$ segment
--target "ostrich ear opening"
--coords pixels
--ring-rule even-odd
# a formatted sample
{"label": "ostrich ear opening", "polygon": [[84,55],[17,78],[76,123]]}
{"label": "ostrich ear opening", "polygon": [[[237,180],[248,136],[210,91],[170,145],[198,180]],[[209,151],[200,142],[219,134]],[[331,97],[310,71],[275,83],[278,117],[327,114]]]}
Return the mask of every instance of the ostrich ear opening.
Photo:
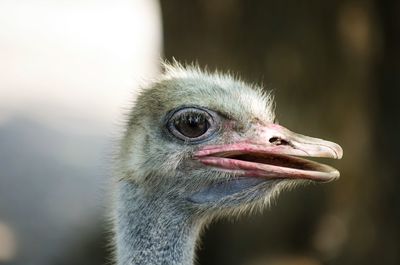
{"label": "ostrich ear opening", "polygon": [[236,194],[249,189],[256,186],[261,183],[265,182],[265,179],[257,178],[241,178],[223,182],[217,183],[203,188],[189,197],[188,198],[189,201],[197,204],[212,203],[224,199],[229,196]]}

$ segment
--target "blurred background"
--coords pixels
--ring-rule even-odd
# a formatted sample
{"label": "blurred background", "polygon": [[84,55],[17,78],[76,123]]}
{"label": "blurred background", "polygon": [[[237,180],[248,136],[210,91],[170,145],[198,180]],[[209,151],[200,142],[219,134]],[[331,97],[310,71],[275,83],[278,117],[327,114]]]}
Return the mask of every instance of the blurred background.
{"label": "blurred background", "polygon": [[107,210],[107,197],[113,141],[119,134],[124,114],[132,103],[136,89],[160,73],[160,57],[185,62],[196,62],[211,69],[230,70],[239,74],[247,81],[254,82],[274,91],[277,103],[277,115],[280,123],[297,132],[338,142],[344,148],[344,159],[331,163],[341,171],[342,177],[334,183],[304,187],[283,194],[269,211],[233,222],[221,221],[210,226],[203,238],[198,260],[203,265],[239,265],[400,264],[400,177],[399,171],[400,128],[398,103],[400,99],[400,2],[369,0],[330,1],[200,0],[187,1],[125,0],[108,1],[82,0],[0,0],[0,264],[14,265],[105,264],[111,260],[107,248],[107,226],[104,221]]}

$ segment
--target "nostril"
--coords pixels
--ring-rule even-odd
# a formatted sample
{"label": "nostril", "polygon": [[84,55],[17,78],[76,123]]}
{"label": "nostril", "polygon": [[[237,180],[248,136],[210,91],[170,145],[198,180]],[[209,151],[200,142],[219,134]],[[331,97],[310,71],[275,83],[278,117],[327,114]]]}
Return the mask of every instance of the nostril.
{"label": "nostril", "polygon": [[285,140],[278,137],[273,137],[269,139],[269,142],[276,145],[289,145],[289,142]]}
{"label": "nostril", "polygon": [[273,137],[269,139],[270,144],[271,143],[275,143],[279,138],[277,137]]}

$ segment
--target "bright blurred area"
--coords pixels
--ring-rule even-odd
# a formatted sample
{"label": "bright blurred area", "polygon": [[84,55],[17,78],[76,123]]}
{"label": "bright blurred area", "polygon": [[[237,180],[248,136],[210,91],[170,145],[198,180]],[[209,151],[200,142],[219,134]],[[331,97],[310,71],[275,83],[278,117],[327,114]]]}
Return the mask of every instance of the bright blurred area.
{"label": "bright blurred area", "polygon": [[110,171],[113,142],[120,131],[124,119],[123,115],[131,104],[138,86],[158,73],[161,54],[161,27],[159,3],[149,0],[126,0],[106,1],[84,0],[62,1],[40,0],[1,0],[0,5],[0,264],[44,265],[49,264],[100,264],[104,257],[103,223],[107,201],[107,187]]}
{"label": "bright blurred area", "polygon": [[204,235],[198,257],[199,265],[298,265],[345,264],[400,265],[400,177],[398,172],[400,143],[399,101],[400,95],[400,1],[285,1],[197,0],[193,1],[119,0],[113,1],[77,0],[0,0],[0,263],[9,265],[108,264],[110,256],[107,246],[108,227],[104,220],[108,210],[108,188],[114,140],[118,137],[126,113],[138,88],[160,72],[160,57],[185,62],[196,62],[211,69],[230,70],[275,92],[279,122],[294,131],[339,142],[344,150],[344,159],[330,163],[341,171],[341,178],[333,183],[303,187],[282,194],[270,210],[235,221],[221,221],[211,226]]}

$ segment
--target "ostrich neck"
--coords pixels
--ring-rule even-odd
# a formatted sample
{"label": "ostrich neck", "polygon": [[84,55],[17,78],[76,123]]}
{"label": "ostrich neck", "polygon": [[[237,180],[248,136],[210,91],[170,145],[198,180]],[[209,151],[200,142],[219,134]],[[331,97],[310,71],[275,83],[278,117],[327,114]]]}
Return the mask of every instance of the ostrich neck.
{"label": "ostrich neck", "polygon": [[168,200],[162,197],[145,195],[143,191],[134,183],[127,181],[122,181],[118,183],[118,191],[116,214],[116,251],[117,265],[139,265],[137,264],[150,265],[160,264],[167,265],[192,265],[196,241],[201,226],[195,224],[190,220],[189,215],[178,210],[180,208],[175,206]]}

